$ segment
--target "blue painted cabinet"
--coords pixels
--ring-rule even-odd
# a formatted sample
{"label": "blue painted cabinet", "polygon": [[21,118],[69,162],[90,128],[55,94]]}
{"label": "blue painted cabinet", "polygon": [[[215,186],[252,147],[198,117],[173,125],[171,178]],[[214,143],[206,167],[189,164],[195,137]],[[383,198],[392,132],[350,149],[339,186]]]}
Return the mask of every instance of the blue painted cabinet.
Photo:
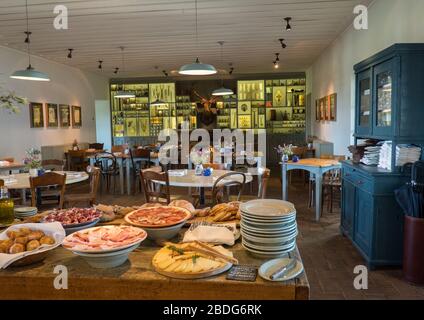
{"label": "blue painted cabinet", "polygon": [[395,163],[396,154],[395,145],[404,143],[424,146],[424,44],[396,44],[353,66],[356,74],[355,111],[355,143],[361,139],[387,140],[392,141],[392,171],[370,166],[358,165],[346,160],[342,165],[342,199],[341,230],[353,243],[371,268],[382,266],[400,265],[402,261],[403,227],[403,214],[394,197],[394,191],[409,180],[409,174],[403,172]]}

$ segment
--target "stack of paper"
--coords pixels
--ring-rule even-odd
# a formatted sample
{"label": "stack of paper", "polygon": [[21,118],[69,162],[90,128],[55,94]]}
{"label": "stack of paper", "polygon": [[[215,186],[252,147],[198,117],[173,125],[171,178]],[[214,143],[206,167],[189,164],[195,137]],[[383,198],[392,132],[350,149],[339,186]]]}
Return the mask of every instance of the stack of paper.
{"label": "stack of paper", "polygon": [[385,141],[382,146],[380,151],[378,167],[389,170],[391,171],[392,155],[392,141]]}
{"label": "stack of paper", "polygon": [[421,158],[421,148],[416,146],[403,144],[401,145],[397,145],[396,148],[396,166],[402,166],[406,164],[407,163],[413,163],[417,161]]}
{"label": "stack of paper", "polygon": [[374,165],[374,166],[378,165],[379,161],[379,157],[381,146],[377,145],[375,146],[371,146],[365,147],[364,155],[360,161],[364,164],[367,165]]}

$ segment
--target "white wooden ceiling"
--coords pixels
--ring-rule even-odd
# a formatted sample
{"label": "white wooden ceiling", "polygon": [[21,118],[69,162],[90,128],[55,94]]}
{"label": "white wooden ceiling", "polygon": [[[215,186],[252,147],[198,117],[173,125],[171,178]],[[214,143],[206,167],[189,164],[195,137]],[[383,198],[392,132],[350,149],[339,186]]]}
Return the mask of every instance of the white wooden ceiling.
{"label": "white wooden ceiling", "polygon": [[[261,73],[276,72],[272,64],[276,52],[280,52],[281,66],[278,72],[295,71],[305,71],[320,54],[353,20],[353,7],[358,4],[369,4],[372,0],[198,0],[198,48],[196,48],[194,0],[28,0],[31,36],[31,52],[36,55],[85,70],[100,72],[109,77],[117,77],[112,73],[115,67],[122,67],[119,45],[125,47],[125,72],[118,72],[119,77],[160,76],[163,69],[172,74],[183,64],[193,62],[197,54],[202,62],[209,63],[220,69],[228,69],[228,63],[234,63],[235,73]],[[0,45],[26,51],[24,42],[26,26],[25,17],[25,0],[0,0]],[[64,4],[69,10],[69,30],[56,30],[53,26],[53,7],[58,4]],[[286,31],[283,17],[292,16],[292,31]],[[221,63],[218,41],[224,41],[224,64]],[[281,48],[278,38],[286,38],[287,49]],[[67,58],[68,48],[75,48],[72,59]],[[103,71],[97,70],[97,60],[103,60]]]}

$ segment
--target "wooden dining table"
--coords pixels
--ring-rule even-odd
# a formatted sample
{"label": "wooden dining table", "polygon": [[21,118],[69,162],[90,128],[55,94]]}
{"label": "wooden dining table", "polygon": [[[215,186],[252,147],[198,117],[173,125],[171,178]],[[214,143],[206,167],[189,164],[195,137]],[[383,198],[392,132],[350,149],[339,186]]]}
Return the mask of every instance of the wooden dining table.
{"label": "wooden dining table", "polygon": [[21,170],[25,168],[25,164],[16,162],[9,162],[9,163],[4,165],[0,165],[0,174],[8,173],[9,172],[14,171]]}
{"label": "wooden dining table", "polygon": [[315,176],[315,220],[319,221],[321,214],[322,188],[322,182],[323,174],[331,170],[337,169],[341,169],[341,163],[337,160],[327,159],[311,158],[306,159],[301,159],[296,162],[291,161],[285,162],[280,162],[281,167],[282,171],[282,200],[288,200],[288,191],[287,176],[287,172],[291,170],[304,170],[309,172]]}

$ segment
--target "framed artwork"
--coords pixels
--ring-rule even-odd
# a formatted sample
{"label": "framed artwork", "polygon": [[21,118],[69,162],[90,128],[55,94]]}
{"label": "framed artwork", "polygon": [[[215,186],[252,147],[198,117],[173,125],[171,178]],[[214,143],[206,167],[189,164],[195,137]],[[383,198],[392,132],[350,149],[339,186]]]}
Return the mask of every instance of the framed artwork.
{"label": "framed artwork", "polygon": [[44,118],[43,107],[43,103],[31,102],[29,106],[30,114],[30,127],[33,128],[43,128],[44,126]]}
{"label": "framed artwork", "polygon": [[277,107],[286,106],[286,87],[282,87],[280,86],[278,87],[273,87],[273,107]]}
{"label": "framed artwork", "polygon": [[319,119],[320,121],[324,121],[325,119],[325,98],[321,98],[319,104],[319,113],[320,115]]}
{"label": "framed artwork", "polygon": [[59,115],[60,127],[69,127],[71,123],[70,110],[70,106],[68,105],[59,105]]}
{"label": "framed artwork", "polygon": [[251,113],[251,102],[249,101],[242,101],[244,102],[239,102],[238,107],[238,114],[241,115],[250,115]]}
{"label": "framed artwork", "polygon": [[47,103],[46,106],[46,126],[51,128],[58,127],[58,105],[56,104]]}
{"label": "framed artwork", "polygon": [[333,93],[335,94],[330,95],[329,101],[329,105],[330,121],[336,121],[337,119],[337,93]]}
{"label": "framed artwork", "polygon": [[81,111],[81,107],[79,106],[72,106],[72,127],[77,128],[82,126],[82,120]]}
{"label": "framed artwork", "polygon": [[320,100],[318,99],[316,99],[315,104],[315,115],[316,121],[320,121]]}

